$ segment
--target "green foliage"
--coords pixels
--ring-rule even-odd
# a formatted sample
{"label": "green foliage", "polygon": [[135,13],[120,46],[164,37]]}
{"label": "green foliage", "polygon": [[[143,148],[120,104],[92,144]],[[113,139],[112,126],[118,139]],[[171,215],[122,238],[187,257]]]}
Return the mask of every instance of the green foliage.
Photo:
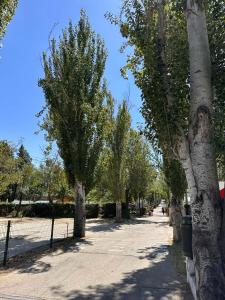
{"label": "green foliage", "polygon": [[25,149],[23,144],[22,144],[19,149],[18,152],[18,154],[17,155],[20,161],[19,164],[19,168],[21,168],[25,165],[27,164],[28,165],[32,163],[32,159],[29,154],[27,150]]}
{"label": "green foliage", "polygon": [[18,2],[18,0],[1,0],[0,3],[0,39],[3,37],[6,31],[6,28],[8,24],[11,20],[15,12]]}
{"label": "green foliage", "polygon": [[128,110],[126,101],[123,102],[119,107],[117,115],[114,121],[113,120],[114,125],[111,133],[110,142],[111,156],[109,165],[111,172],[111,184],[112,194],[114,198],[114,202],[115,201],[123,202],[125,195],[126,181],[127,177],[126,170],[126,159],[130,127],[131,119]]}
{"label": "green foliage", "polygon": [[[31,217],[48,218],[52,218],[53,216],[56,218],[72,218],[74,215],[74,205],[72,204],[56,204],[36,203],[37,204],[27,205],[22,205],[20,213],[21,218],[22,217]],[[0,204],[0,216],[4,216],[3,217],[16,214],[15,213],[16,210],[17,212],[18,205],[8,204]],[[100,208],[98,204],[88,204],[90,205],[86,205],[86,217],[89,218],[97,218],[99,214]]]}
{"label": "green foliage", "polygon": [[156,148],[158,147],[162,150],[164,154],[172,155],[173,148],[179,134],[177,123],[184,128],[187,124],[189,91],[188,80],[188,64],[186,32],[184,16],[177,13],[172,3],[163,8],[164,21],[162,33],[159,30],[161,19],[161,14],[160,7],[152,0],[147,1],[124,1],[123,15],[124,19],[120,24],[121,32],[124,37],[128,40],[128,45],[134,46],[134,51],[133,55],[128,57],[127,65],[124,70],[130,69],[134,75],[136,83],[142,92],[142,101],[143,99],[142,113],[146,121],[146,134]]}
{"label": "green foliage", "polygon": [[[101,214],[102,218],[112,218],[116,217],[116,203],[106,203],[101,206]],[[122,217],[125,218],[126,218],[126,207],[125,203],[122,203]]]}
{"label": "green foliage", "polygon": [[213,114],[215,131],[214,132],[214,142],[218,165],[219,178],[225,180],[225,138],[224,140],[225,132],[225,121],[224,123],[225,115],[225,51],[225,46],[224,42],[225,36],[225,7],[223,1],[208,1],[207,8],[208,29],[210,46],[212,65],[212,77],[214,93],[214,116]]}
{"label": "green foliage", "polygon": [[[154,0],[143,0],[139,1],[125,0],[120,20],[112,21],[120,26],[121,34],[127,41],[126,45],[134,47],[133,54],[128,57],[126,66],[122,70],[122,74],[126,74],[127,69],[131,70],[135,78],[135,82],[142,92],[142,98],[143,102],[142,113],[146,121],[145,135],[150,139],[154,146],[162,151],[164,159],[168,162],[167,167],[171,167],[171,172],[166,172],[166,176],[173,173],[177,174],[178,169],[174,166],[173,159],[176,158],[176,148],[179,143],[181,132],[187,133],[189,124],[188,123],[190,107],[190,83],[187,35],[185,18],[181,1],[169,1],[156,4]],[[224,57],[225,53],[224,44],[225,29],[224,22],[224,13],[225,8],[223,3],[219,1],[206,1],[207,18],[212,60],[213,64],[213,81],[215,93],[214,110],[213,118],[215,126],[215,144],[218,160],[221,166],[221,161],[225,161],[224,158],[225,149],[223,136],[225,131],[224,123],[225,105],[224,88],[225,72]],[[176,189],[176,182],[169,178],[167,179],[174,192]],[[180,179],[184,178],[181,170]],[[185,186],[184,180],[181,187]]]}
{"label": "green foliage", "polygon": [[57,43],[55,39],[51,40],[50,45],[50,55],[43,53],[44,72],[45,76],[44,79],[39,80],[39,84],[43,89],[46,101],[47,116],[42,126],[48,132],[49,136],[56,140],[65,168],[70,183],[73,187],[76,180],[84,184],[87,193],[92,186],[94,170],[103,145],[104,131],[108,113],[108,109],[105,103],[106,90],[102,80],[106,58],[106,52],[103,40],[92,31],[85,13],[82,10],[79,24],[74,27],[71,22],[65,30]]}
{"label": "green foliage", "polygon": [[170,160],[164,159],[163,166],[163,171],[165,175],[165,179],[168,186],[173,196],[178,202],[182,200],[184,196],[187,186],[185,175],[181,165],[179,161],[177,160]]}
{"label": "green foliage", "polygon": [[153,168],[150,163],[150,152],[149,147],[142,137],[141,137],[140,133],[134,130],[131,130],[129,140],[127,152],[127,161],[128,177],[127,188],[129,191],[129,195],[136,200],[138,196],[145,197],[146,193],[154,178],[154,173]]}
{"label": "green foliage", "polygon": [[[19,171],[18,170],[18,165],[16,160],[14,156],[15,149],[6,141],[2,140],[4,141],[0,141],[0,195],[2,195],[7,192],[8,189],[10,185],[14,184],[16,182],[20,182],[21,180],[21,175]],[[9,198],[9,193],[8,196]]]}
{"label": "green foliage", "polygon": [[54,198],[56,198],[61,199],[62,203],[65,196],[68,192],[69,188],[65,172],[58,157],[58,154],[52,155],[51,152],[51,146],[50,148],[48,144],[44,152],[44,158],[43,162],[40,166],[40,169],[42,178],[43,186],[43,190],[47,195],[49,202],[52,202]]}
{"label": "green foliage", "polygon": [[170,198],[170,191],[167,183],[166,180],[164,172],[162,172],[162,170],[160,172],[153,182],[149,191],[149,195],[148,197],[152,198],[157,201],[157,200],[162,198],[167,200],[168,202]]}

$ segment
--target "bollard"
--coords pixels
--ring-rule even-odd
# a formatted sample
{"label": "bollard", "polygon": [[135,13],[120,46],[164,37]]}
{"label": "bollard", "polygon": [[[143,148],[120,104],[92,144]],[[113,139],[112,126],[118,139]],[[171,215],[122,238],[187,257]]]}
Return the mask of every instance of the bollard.
{"label": "bollard", "polygon": [[53,217],[52,221],[51,230],[50,244],[50,248],[54,247],[53,246],[53,240],[54,226],[55,219]]}
{"label": "bollard", "polygon": [[7,226],[7,232],[6,236],[5,249],[4,253],[3,266],[6,266],[8,251],[8,246],[9,242],[10,230],[11,222],[9,219]]}
{"label": "bollard", "polygon": [[182,235],[182,244],[183,252],[185,256],[190,258],[193,259],[192,244],[192,217],[190,216],[184,216],[182,219],[181,231]]}

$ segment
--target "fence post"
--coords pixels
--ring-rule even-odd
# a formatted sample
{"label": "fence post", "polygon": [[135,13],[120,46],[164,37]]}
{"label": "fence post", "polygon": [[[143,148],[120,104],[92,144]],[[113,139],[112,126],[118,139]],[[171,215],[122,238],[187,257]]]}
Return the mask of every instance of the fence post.
{"label": "fence post", "polygon": [[53,237],[54,227],[54,223],[55,219],[53,218],[52,217],[51,231],[50,245],[50,248],[54,247],[53,246]]}
{"label": "fence post", "polygon": [[11,221],[9,219],[7,226],[7,232],[6,236],[5,249],[4,253],[3,266],[6,266],[7,259],[8,249],[9,240],[10,232]]}

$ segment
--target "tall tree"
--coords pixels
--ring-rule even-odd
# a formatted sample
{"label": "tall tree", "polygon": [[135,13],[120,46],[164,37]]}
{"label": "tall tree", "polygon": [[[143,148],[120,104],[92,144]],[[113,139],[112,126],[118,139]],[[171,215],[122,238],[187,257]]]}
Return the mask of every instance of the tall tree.
{"label": "tall tree", "polygon": [[28,181],[28,177],[29,177],[31,173],[33,168],[32,164],[32,160],[28,152],[25,148],[23,144],[19,147],[17,155],[17,168],[20,175],[20,182],[15,182],[13,186],[14,193],[19,197],[19,205],[17,208],[17,216],[19,212],[21,207],[23,197],[24,197],[28,189],[28,187],[26,184]]}
{"label": "tall tree", "polygon": [[187,155],[185,163],[186,171],[190,185],[192,200],[193,224],[193,241],[194,257],[196,262],[196,278],[198,299],[225,299],[225,280],[219,241],[221,237],[222,213],[220,204],[215,156],[213,144],[213,128],[212,124],[213,104],[213,95],[211,77],[211,62],[207,28],[205,11],[203,1],[193,1],[187,0],[185,11],[187,26],[189,49],[190,73],[190,85],[191,83],[190,100],[191,107],[190,116],[190,124],[188,136],[188,145],[185,143]]}
{"label": "tall tree", "polygon": [[139,132],[132,129],[130,133],[127,152],[127,163],[128,177],[126,189],[127,196],[131,197],[139,201],[139,213],[141,213],[140,206],[140,199],[145,197],[148,190],[150,184],[153,179],[152,177],[153,169],[150,163],[150,150],[148,145]]}
{"label": "tall tree", "polygon": [[112,183],[112,192],[114,199],[116,203],[116,219],[119,223],[122,218],[122,202],[125,198],[126,178],[127,177],[126,170],[126,158],[130,126],[131,119],[128,110],[126,101],[124,101],[119,107],[117,115],[114,121],[114,124],[110,140],[110,146],[112,154],[111,155],[111,163],[110,163]]}
{"label": "tall tree", "polygon": [[23,144],[19,147],[18,153],[17,155],[20,161],[21,167],[25,164],[30,164],[32,163],[32,159],[28,152],[25,148]]}
{"label": "tall tree", "polygon": [[58,43],[53,39],[50,44],[50,55],[43,54],[44,71],[45,77],[39,81],[39,85],[43,88],[46,100],[47,116],[47,121],[43,125],[56,141],[58,146],[60,155],[64,162],[66,172],[70,183],[75,189],[75,206],[74,235],[77,237],[85,237],[85,195],[91,188],[93,181],[94,170],[102,147],[103,141],[104,126],[107,115],[107,109],[104,103],[105,95],[105,88],[102,82],[106,59],[106,52],[103,40],[93,32],[86,16],[82,10],[78,25],[74,27],[70,21],[68,28],[65,29]]}
{"label": "tall tree", "polygon": [[10,145],[8,141],[4,140],[0,141],[0,195],[7,194],[6,197],[9,198],[10,196],[9,187],[16,183],[21,181],[21,177],[19,171],[18,173],[17,163],[14,155],[15,149]]}
{"label": "tall tree", "polygon": [[[223,256],[220,250],[222,236],[220,235],[224,230],[221,217],[222,213],[218,195],[218,186],[212,136],[213,136],[213,120],[215,124],[215,113],[218,107],[218,103],[224,103],[223,94],[216,90],[222,91],[221,76],[224,72],[224,64],[221,58],[224,53],[224,46],[221,42],[221,36],[225,36],[222,24],[222,12],[225,6],[219,1],[185,1],[185,17],[183,10],[182,1],[133,1],[125,0],[124,13],[125,18],[120,24],[122,35],[128,39],[128,45],[134,45],[134,55],[128,59],[128,67],[132,70],[138,85],[142,90],[143,102],[143,113],[147,123],[147,131],[149,136],[169,159],[174,157],[180,160],[185,171],[188,185],[192,195],[193,230],[193,244],[198,294],[198,299],[224,299],[224,271],[222,265]],[[214,88],[216,92],[213,103],[211,80],[211,57],[214,57]],[[207,10],[207,17],[212,48],[212,54],[210,55],[206,22],[205,6]],[[221,19],[216,24],[216,28],[220,30],[220,34],[212,34],[217,16]],[[224,106],[220,104],[220,112]],[[222,138],[221,133],[217,132],[219,137]]]}
{"label": "tall tree", "polygon": [[168,157],[164,157],[163,162],[163,171],[165,175],[165,180],[169,188],[171,193],[171,197],[169,205],[169,211],[170,223],[173,227],[173,241],[177,242],[181,241],[181,229],[182,213],[181,208],[185,193],[187,188],[187,184],[184,171],[179,161],[175,159],[168,159]]}
{"label": "tall tree", "polygon": [[18,2],[18,0],[1,0],[0,5],[0,40],[2,39],[6,31],[6,28],[8,24],[11,20],[15,12]]}

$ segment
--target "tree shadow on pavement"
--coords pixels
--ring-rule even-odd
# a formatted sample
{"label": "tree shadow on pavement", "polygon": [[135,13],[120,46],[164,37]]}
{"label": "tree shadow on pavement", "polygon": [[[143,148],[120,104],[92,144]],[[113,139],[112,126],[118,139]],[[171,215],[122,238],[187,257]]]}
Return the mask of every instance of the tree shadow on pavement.
{"label": "tree shadow on pavement", "polygon": [[[35,249],[25,252],[23,254],[13,257],[9,259],[5,268],[0,268],[0,273],[10,272],[15,270],[19,273],[31,273],[36,274],[46,272],[48,272],[52,265],[43,261],[44,257],[48,255],[53,256],[58,256],[63,254],[67,252],[72,252],[76,253],[80,251],[83,245],[90,245],[93,243],[84,239],[78,239],[74,240],[71,238],[67,238],[69,239],[59,241],[54,243],[52,249],[49,248],[49,244],[35,247]],[[27,239],[26,242],[27,244]]]}
{"label": "tree shadow on pavement", "polygon": [[64,290],[62,285],[52,286],[51,289],[56,299],[79,300],[125,300],[183,300],[193,300],[192,296],[183,276],[177,274],[176,270],[172,266],[171,258],[166,245],[162,245],[159,247],[149,247],[139,250],[140,259],[149,259],[149,266],[145,268],[132,272],[124,273],[123,279],[115,284],[105,285],[88,286],[85,291],[74,290],[67,292]]}
{"label": "tree shadow on pavement", "polygon": [[[160,226],[165,226],[168,222],[167,220],[163,221],[157,221],[149,220],[149,218],[143,219],[145,218],[134,218],[130,219],[122,219],[124,220],[120,223],[116,223],[115,220],[110,219],[106,219],[100,220],[102,219],[87,221],[88,226],[89,225],[87,228],[87,230],[91,232],[112,232],[117,230],[121,230],[123,225],[129,225],[148,224],[154,224]],[[94,223],[93,225],[91,224]]]}
{"label": "tree shadow on pavement", "polygon": [[100,223],[96,225],[92,225],[92,226],[87,228],[87,231],[94,232],[102,232],[100,231],[107,232],[112,232],[118,230],[119,230],[123,227],[121,226],[125,223],[116,223],[112,221],[110,221],[108,222]]}

